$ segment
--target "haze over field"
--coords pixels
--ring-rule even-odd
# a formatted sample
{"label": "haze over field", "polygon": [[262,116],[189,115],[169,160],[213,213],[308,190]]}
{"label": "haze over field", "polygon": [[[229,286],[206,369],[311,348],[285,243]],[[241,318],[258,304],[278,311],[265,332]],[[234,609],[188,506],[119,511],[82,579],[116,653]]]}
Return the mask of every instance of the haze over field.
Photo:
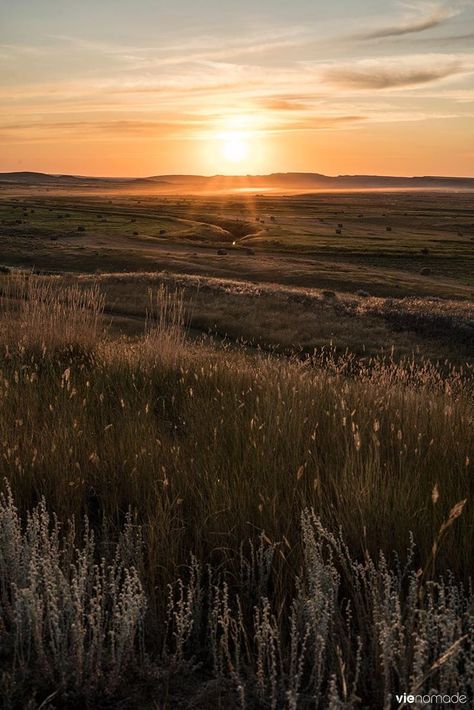
{"label": "haze over field", "polygon": [[168,2],[144,0],[83,0],[80,4],[53,0],[0,0],[0,171],[30,170],[91,175],[220,174],[263,174],[282,171],[314,171],[331,174],[434,175],[471,175],[474,158],[473,29],[474,7],[463,0],[409,3],[344,0],[334,3],[309,0],[224,3],[213,0]]}
{"label": "haze over field", "polygon": [[342,191],[404,190],[429,191],[437,190],[450,191],[470,191],[474,189],[474,178],[444,177],[438,176],[402,177],[366,175],[350,175],[328,176],[315,173],[275,173],[268,175],[216,175],[212,176],[192,175],[162,175],[139,178],[123,177],[96,177],[72,175],[55,175],[26,171],[22,172],[0,173],[0,189],[4,190],[21,188],[54,191],[73,190],[77,191],[84,190],[89,193],[106,191],[137,192],[152,194],[190,194],[265,193],[282,194]]}

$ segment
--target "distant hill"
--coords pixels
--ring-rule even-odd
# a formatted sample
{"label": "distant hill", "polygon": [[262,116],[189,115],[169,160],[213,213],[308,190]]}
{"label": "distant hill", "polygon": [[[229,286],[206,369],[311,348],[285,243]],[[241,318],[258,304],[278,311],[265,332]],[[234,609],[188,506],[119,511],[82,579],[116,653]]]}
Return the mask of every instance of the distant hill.
{"label": "distant hill", "polygon": [[193,185],[205,188],[213,187],[220,188],[257,187],[264,186],[279,189],[368,189],[395,188],[418,189],[474,189],[474,178],[433,176],[407,177],[402,177],[367,175],[350,175],[328,176],[316,173],[291,173],[274,173],[266,175],[258,175],[236,176],[218,175],[210,177],[187,175],[166,175],[147,178],[151,181],[164,181],[170,185]]}
{"label": "distant hill", "polygon": [[143,189],[171,191],[223,191],[249,188],[255,190],[269,188],[280,191],[291,190],[344,190],[391,189],[474,190],[474,178],[433,176],[401,177],[369,175],[350,175],[328,176],[316,173],[301,173],[297,172],[239,176],[220,175],[210,176],[188,175],[167,175],[139,178],[95,177],[68,175],[56,175],[34,172],[10,172],[0,174],[0,186],[10,186],[15,185],[28,187],[99,189]]}
{"label": "distant hill", "polygon": [[23,171],[25,172],[12,172],[0,173],[0,184],[13,184],[29,186],[39,185],[42,186],[53,186],[57,187],[64,186],[90,187],[111,186],[122,187],[126,185],[155,184],[163,182],[157,178],[116,178],[80,176],[59,174],[51,174]]}

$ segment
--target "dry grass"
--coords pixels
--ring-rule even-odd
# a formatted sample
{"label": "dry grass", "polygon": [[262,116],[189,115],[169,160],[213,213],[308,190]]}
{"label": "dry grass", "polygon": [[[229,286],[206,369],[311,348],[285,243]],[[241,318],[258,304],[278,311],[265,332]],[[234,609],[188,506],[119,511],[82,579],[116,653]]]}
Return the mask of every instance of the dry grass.
{"label": "dry grass", "polygon": [[[42,496],[64,526],[73,515],[82,535],[84,513],[98,541],[84,570],[85,579],[94,580],[94,564],[114,558],[125,576],[134,564],[148,602],[145,642],[155,698],[162,707],[175,707],[195,693],[198,707],[212,678],[217,684],[217,696],[231,707],[390,707],[394,693],[422,688],[472,692],[474,671],[467,633],[472,595],[462,587],[472,573],[472,382],[468,372],[453,368],[446,374],[430,363],[373,359],[364,363],[326,351],[305,362],[227,347],[187,342],[181,325],[187,320],[181,295],[163,289],[151,296],[150,318],[144,339],[89,341],[94,357],[86,358],[65,347],[67,331],[50,329],[46,349],[41,328],[32,329],[27,348],[12,348],[13,332],[6,328],[0,363],[0,476],[8,480],[20,513],[31,511]],[[41,649],[29,643],[28,680],[8,648],[23,630],[23,617],[8,615],[0,632],[12,688],[6,707],[22,707],[24,689],[57,693],[57,707],[63,707],[73,688],[78,705],[85,698],[97,703],[108,692],[130,694],[129,707],[140,707],[137,691],[114,683],[108,632],[101,632],[106,660],[100,680],[89,689],[69,662],[79,647],[69,644],[69,600],[76,579],[67,570],[76,543],[59,543],[60,531],[48,533],[44,507],[34,514],[45,523],[32,559],[47,566],[62,583],[56,588],[37,586],[23,576],[17,586],[31,591],[27,608],[44,620]],[[9,591],[16,559],[27,553],[32,538],[14,515],[11,502],[4,502],[0,546],[4,598],[19,604],[19,591]],[[145,545],[125,554],[121,534],[131,507]],[[64,669],[51,643],[50,616],[54,611],[67,638],[63,639]],[[28,285],[33,320],[40,321],[45,301],[40,286]],[[140,658],[134,632],[123,672],[123,680]],[[84,309],[84,322],[102,307],[98,292],[96,304]],[[180,696],[171,675],[190,688]],[[12,535],[22,553],[9,553]],[[59,303],[68,302],[64,290],[55,293]],[[91,586],[83,598],[86,605],[93,601]],[[85,635],[91,628],[81,615]]]}
{"label": "dry grass", "polygon": [[2,343],[10,349],[20,348],[28,350],[34,348],[47,352],[67,347],[88,350],[92,350],[101,338],[103,326],[102,318],[105,300],[97,284],[82,289],[78,283],[65,287],[56,279],[42,279],[26,273],[12,273],[2,278],[0,296],[0,335]]}
{"label": "dry grass", "polygon": [[146,313],[145,334],[140,344],[142,357],[147,364],[151,362],[155,365],[159,362],[175,363],[185,343],[185,336],[186,316],[183,292],[176,289],[172,290],[165,284],[161,284],[157,289],[148,288],[148,305]]}
{"label": "dry grass", "polygon": [[[189,316],[188,325],[195,330],[209,331],[234,339],[243,339],[263,347],[309,352],[330,343],[341,352],[347,349],[363,357],[393,351],[395,358],[406,357],[417,351],[420,358],[461,363],[472,359],[474,311],[469,302],[415,298],[393,299],[351,296],[339,293],[327,299],[320,290],[293,288],[265,284],[253,285],[246,282],[223,279],[146,273],[101,274],[97,279],[106,296],[109,314],[115,318],[121,317],[120,328],[128,327],[131,332],[139,332],[140,324],[137,317],[144,318],[147,308],[147,289],[157,290],[162,287],[173,293],[177,289],[182,293]],[[93,283],[92,277],[82,276],[78,281],[84,286]]]}

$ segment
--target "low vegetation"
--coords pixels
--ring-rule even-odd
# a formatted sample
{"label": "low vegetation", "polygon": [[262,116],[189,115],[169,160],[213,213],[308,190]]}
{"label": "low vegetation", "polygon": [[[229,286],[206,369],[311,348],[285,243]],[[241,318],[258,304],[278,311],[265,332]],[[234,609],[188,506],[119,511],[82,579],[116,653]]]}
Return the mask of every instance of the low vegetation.
{"label": "low vegetation", "polygon": [[148,320],[142,336],[124,338],[104,332],[104,299],[96,284],[64,286],[55,279],[2,275],[0,387],[0,473],[4,493],[0,503],[0,651],[3,669],[0,688],[4,708],[149,707],[323,708],[394,707],[396,692],[474,693],[472,563],[472,379],[468,368],[438,368],[430,362],[369,358],[363,361],[322,348],[306,359],[296,359],[186,338],[187,315],[181,292],[164,287],[148,294]]}
{"label": "low vegetation", "polygon": [[[5,265],[54,272],[94,273],[98,271],[125,272],[159,272],[216,277],[295,287],[327,289],[348,294],[361,290],[378,297],[439,297],[466,301],[473,298],[473,214],[471,193],[409,193],[320,193],[288,196],[251,194],[195,195],[183,199],[168,195],[131,193],[126,190],[108,194],[92,189],[85,194],[72,188],[68,191],[52,190],[46,193],[34,188],[13,188],[0,185],[0,234],[2,241],[2,261]],[[228,252],[224,260],[217,250]]]}

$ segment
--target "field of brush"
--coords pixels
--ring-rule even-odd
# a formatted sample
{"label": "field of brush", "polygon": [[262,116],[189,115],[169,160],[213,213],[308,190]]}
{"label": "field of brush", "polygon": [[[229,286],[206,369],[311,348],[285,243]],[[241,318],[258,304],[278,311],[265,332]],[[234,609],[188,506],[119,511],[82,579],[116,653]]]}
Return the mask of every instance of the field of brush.
{"label": "field of brush", "polygon": [[473,418],[472,209],[466,196],[419,194],[190,198],[114,195],[79,196],[23,193],[0,198],[0,489],[0,695],[5,709],[164,708],[394,708],[400,693],[474,696],[472,441]]}

